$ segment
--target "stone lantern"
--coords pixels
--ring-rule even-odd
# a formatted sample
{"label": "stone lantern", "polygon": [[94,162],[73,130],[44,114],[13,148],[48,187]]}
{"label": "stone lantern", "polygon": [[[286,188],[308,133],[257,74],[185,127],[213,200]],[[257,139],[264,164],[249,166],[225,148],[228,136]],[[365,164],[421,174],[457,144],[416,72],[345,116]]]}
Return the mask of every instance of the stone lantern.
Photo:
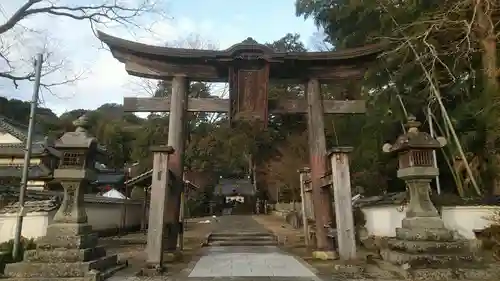
{"label": "stone lantern", "polygon": [[54,172],[54,178],[61,183],[64,189],[63,200],[53,219],[53,223],[48,226],[46,235],[37,240],[37,249],[25,251],[24,262],[9,264],[5,267],[4,274],[16,280],[80,280],[99,281],[127,265],[118,263],[117,255],[107,255],[104,248],[98,246],[98,236],[92,232],[92,227],[88,223],[84,202],[84,195],[90,182],[95,181],[95,157],[97,153],[97,140],[88,134],[88,121],[85,115],[73,122],[77,129],[73,132],[67,132],[57,141],[55,146],[62,154],[58,168]]}
{"label": "stone lantern", "polygon": [[399,178],[404,180],[409,191],[410,201],[403,225],[418,227],[415,223],[425,227],[443,227],[443,223],[439,217],[439,213],[433,204],[430,199],[430,182],[439,174],[439,170],[433,165],[433,151],[446,145],[446,140],[440,137],[436,138],[431,137],[429,133],[419,131],[420,124],[414,116],[410,116],[406,125],[407,131],[406,133],[398,137],[394,144],[386,144],[382,147],[384,152],[398,154],[399,162],[397,174]]}
{"label": "stone lantern", "polygon": [[415,117],[411,116],[406,124],[407,132],[399,137],[394,144],[387,144],[383,145],[383,151],[397,153],[399,158],[398,177],[404,180],[409,191],[410,199],[406,215],[402,222],[402,227],[396,228],[396,237],[387,240],[387,247],[380,250],[381,257],[387,261],[399,265],[409,273],[408,279],[417,280],[429,279],[436,280],[462,280],[479,279],[496,280],[499,275],[480,265],[468,240],[457,239],[452,231],[446,228],[437,210],[430,199],[430,182],[439,174],[438,169],[433,166],[433,150],[445,146],[447,141],[443,138],[433,138],[428,133],[419,131],[420,122],[416,121]]}
{"label": "stone lantern", "polygon": [[74,132],[67,132],[57,141],[55,146],[62,154],[58,168],[54,172],[55,181],[59,181],[64,189],[64,197],[60,208],[57,212],[54,218],[54,222],[84,224],[88,222],[83,199],[85,192],[88,188],[90,182],[94,181],[96,177],[95,166],[98,144],[97,139],[89,134],[88,129],[88,118],[84,115],[73,122],[76,128]]}

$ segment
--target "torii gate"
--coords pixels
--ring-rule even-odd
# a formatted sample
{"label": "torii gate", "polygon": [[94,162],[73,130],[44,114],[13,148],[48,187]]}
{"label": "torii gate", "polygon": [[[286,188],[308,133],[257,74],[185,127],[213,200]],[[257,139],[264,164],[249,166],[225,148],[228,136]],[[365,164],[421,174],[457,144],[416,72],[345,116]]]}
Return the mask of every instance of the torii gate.
{"label": "torii gate", "polygon": [[[278,52],[249,38],[223,51],[187,49],[153,46],[117,38],[98,31],[98,36],[101,41],[108,45],[114,57],[124,64],[128,74],[140,77],[172,81],[172,97],[148,98],[124,98],[124,110],[128,112],[170,112],[168,143],[176,151],[170,158],[169,167],[176,179],[182,179],[186,112],[227,112],[231,121],[235,121],[242,117],[253,120],[260,120],[267,124],[268,114],[308,114],[308,123],[311,177],[316,225],[317,251],[332,251],[334,246],[331,240],[327,236],[325,226],[334,222],[330,189],[321,187],[321,177],[326,173],[326,147],[323,114],[361,114],[365,112],[365,102],[361,100],[323,100],[320,91],[320,83],[336,83],[339,87],[339,91],[348,91],[351,98],[359,97],[358,90],[348,89],[346,81],[357,81],[362,78],[369,63],[373,62],[379,53],[384,49],[384,45],[373,45],[339,51],[323,52]],[[189,81],[212,82],[229,82],[230,99],[202,98],[187,98]],[[307,100],[268,100],[269,82],[278,80],[296,84],[305,84]],[[176,226],[179,213],[181,185],[177,183],[170,196],[151,198],[151,200],[159,200],[156,205],[160,206],[167,201],[166,221],[171,228]],[[167,250],[175,250],[178,230],[175,230],[167,242]],[[161,259],[148,252],[148,262],[152,264],[161,264]],[[150,214],[160,211],[151,208]],[[165,187],[153,185],[153,189]],[[155,229],[163,229],[157,225]]]}

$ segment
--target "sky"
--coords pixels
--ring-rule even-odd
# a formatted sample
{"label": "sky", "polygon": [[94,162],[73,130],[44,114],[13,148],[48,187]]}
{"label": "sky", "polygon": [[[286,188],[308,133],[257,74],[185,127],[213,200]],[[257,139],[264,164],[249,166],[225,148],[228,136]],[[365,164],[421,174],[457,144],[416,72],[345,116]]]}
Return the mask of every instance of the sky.
{"label": "sky", "polygon": [[[43,83],[55,83],[78,77],[74,82],[51,88],[51,92],[42,89],[40,98],[42,106],[50,108],[58,114],[75,109],[94,109],[105,103],[122,103],[125,96],[147,96],[150,89],[144,89],[153,86],[155,81],[146,81],[132,77],[125,72],[124,66],[114,59],[111,54],[94,35],[88,21],[79,21],[44,15],[40,15],[26,19],[15,29],[3,34],[0,40],[0,54],[7,54],[17,72],[30,70],[32,58],[45,46],[51,54],[44,66],[53,65],[61,66],[60,70],[42,79]],[[312,21],[295,16],[294,0],[256,0],[239,2],[232,0],[159,0],[156,12],[135,19],[142,28],[127,28],[112,26],[99,26],[99,29],[109,34],[127,39],[155,45],[174,44],[187,37],[197,37],[221,50],[250,37],[261,43],[271,42],[280,38],[287,33],[300,33],[303,42],[307,46],[317,29]],[[33,93],[31,82],[19,83],[17,89],[11,81],[0,78],[0,95],[10,98],[29,100]],[[0,25],[27,0],[0,1]],[[97,3],[107,0],[57,0],[56,3]],[[0,71],[7,69],[7,64],[0,60]],[[139,2],[145,0],[122,0],[126,2]],[[5,46],[11,46],[7,53]]]}

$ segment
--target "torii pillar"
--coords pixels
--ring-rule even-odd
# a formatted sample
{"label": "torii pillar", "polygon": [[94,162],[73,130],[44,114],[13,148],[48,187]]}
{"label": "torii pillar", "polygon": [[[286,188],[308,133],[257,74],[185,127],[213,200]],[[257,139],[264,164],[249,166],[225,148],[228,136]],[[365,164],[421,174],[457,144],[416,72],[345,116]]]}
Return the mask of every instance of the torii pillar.
{"label": "torii pillar", "polygon": [[314,258],[325,259],[333,259],[335,256],[335,250],[333,240],[328,238],[328,229],[334,222],[331,192],[329,188],[323,188],[321,185],[321,179],[327,171],[326,160],[326,152],[327,154],[326,144],[324,118],[324,112],[320,88],[320,83],[318,79],[310,79],[307,83],[306,87],[308,127],[308,136],[310,160],[312,193],[315,218],[315,226],[317,247],[313,254]]}
{"label": "torii pillar", "polygon": [[184,187],[183,183],[184,157],[186,130],[187,102],[189,89],[189,80],[183,75],[177,75],[172,78],[172,89],[170,109],[168,137],[168,145],[174,149],[174,153],[169,158],[169,168],[174,177],[172,183],[170,196],[168,197],[165,210],[166,210],[165,218],[166,236],[165,250],[172,252],[177,250],[177,242],[182,225],[179,219],[180,215],[181,196]]}

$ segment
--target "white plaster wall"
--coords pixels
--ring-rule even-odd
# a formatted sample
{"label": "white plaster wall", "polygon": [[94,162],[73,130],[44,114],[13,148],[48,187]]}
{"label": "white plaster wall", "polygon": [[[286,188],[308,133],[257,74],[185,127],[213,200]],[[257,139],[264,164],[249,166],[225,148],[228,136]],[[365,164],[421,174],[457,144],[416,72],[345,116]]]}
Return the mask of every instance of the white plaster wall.
{"label": "white plaster wall", "polygon": [[22,141],[20,140],[8,133],[2,132],[0,132],[0,143],[21,143]]}
{"label": "white plaster wall", "polygon": [[376,236],[381,236],[394,237],[396,233],[395,229],[402,226],[402,220],[405,216],[406,209],[401,212],[397,210],[399,206],[392,205],[387,206],[377,206],[362,208],[361,209],[364,214],[366,222],[365,226],[369,234]]}
{"label": "white plaster wall", "polygon": [[140,226],[143,212],[141,204],[122,204],[118,202],[116,203],[108,203],[86,202],[87,209],[88,223],[92,226],[93,230],[104,230],[120,228],[123,222],[123,216],[126,216],[125,223],[125,227]]}
{"label": "white plaster wall", "polygon": [[[125,226],[128,227],[140,226],[143,212],[142,209],[142,204],[121,204],[122,200],[118,202],[85,202],[89,225],[92,225],[93,230],[99,231],[116,229],[120,227],[122,223],[124,206],[126,207],[126,215]],[[36,212],[27,214],[23,220],[22,236],[29,238],[37,238],[46,235],[47,226],[52,223],[55,211],[50,212]],[[13,239],[15,230],[17,213],[5,214],[0,215],[0,243]]]}
{"label": "white plaster wall", "polygon": [[[457,206],[453,207],[446,207],[442,208],[442,217],[446,227],[457,232],[462,237],[468,239],[474,239],[475,237],[473,230],[485,228],[491,224],[488,218],[500,211],[500,206]],[[365,227],[370,235],[392,237],[396,235],[395,229],[401,226],[401,221],[405,216],[406,208],[402,211],[398,210],[399,206],[395,205],[388,205],[384,206],[380,206],[366,207],[362,208],[366,221]]]}
{"label": "white plaster wall", "polygon": [[[47,227],[51,220],[55,212],[34,212],[26,215],[23,220],[22,236],[28,238],[35,238],[43,236],[46,234]],[[14,238],[16,225],[17,216],[16,212],[11,214],[2,214],[0,217],[0,243],[8,241]]]}
{"label": "white plaster wall", "polygon": [[442,217],[446,227],[457,231],[460,236],[469,239],[474,239],[475,237],[473,230],[480,230],[485,228],[492,224],[491,217],[500,211],[500,206],[458,206],[454,207],[442,207]]}

